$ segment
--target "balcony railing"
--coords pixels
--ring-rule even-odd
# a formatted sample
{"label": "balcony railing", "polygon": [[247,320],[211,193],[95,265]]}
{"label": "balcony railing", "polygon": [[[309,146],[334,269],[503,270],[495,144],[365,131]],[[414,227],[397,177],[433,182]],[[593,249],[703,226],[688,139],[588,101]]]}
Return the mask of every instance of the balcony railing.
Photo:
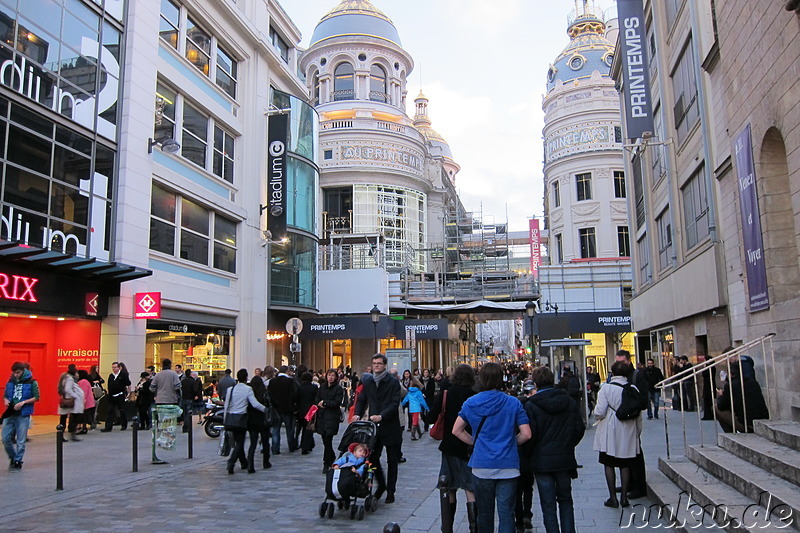
{"label": "balcony railing", "polygon": [[332,92],[333,101],[354,100],[355,98],[355,90],[339,90]]}

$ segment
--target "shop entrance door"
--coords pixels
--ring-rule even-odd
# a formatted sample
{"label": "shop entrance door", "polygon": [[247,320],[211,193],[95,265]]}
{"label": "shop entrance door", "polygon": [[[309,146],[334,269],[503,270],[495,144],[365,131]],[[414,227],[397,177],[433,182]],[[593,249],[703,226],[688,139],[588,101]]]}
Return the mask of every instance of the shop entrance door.
{"label": "shop entrance door", "polygon": [[[6,377],[10,375],[11,371],[11,365],[17,361],[29,363],[35,379],[39,380],[40,388],[40,401],[45,405],[51,405],[55,400],[56,391],[50,391],[42,383],[41,379],[44,374],[45,366],[45,362],[46,344],[42,343],[3,342],[2,351],[0,354],[0,376]],[[38,414],[43,414],[40,408]],[[5,378],[2,384],[5,387]]]}

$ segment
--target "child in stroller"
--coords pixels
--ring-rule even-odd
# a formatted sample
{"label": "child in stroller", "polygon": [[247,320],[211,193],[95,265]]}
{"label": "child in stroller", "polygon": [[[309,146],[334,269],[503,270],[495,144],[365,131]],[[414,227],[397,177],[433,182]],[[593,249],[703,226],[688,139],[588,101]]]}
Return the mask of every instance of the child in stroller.
{"label": "child in stroller", "polygon": [[[377,429],[374,423],[365,421],[358,421],[349,426],[342,438],[339,448],[343,453],[328,472],[326,476],[326,500],[320,505],[319,512],[320,517],[332,518],[334,513],[334,501],[340,509],[345,508],[350,510],[350,518],[363,519],[366,510],[375,511],[377,507],[377,503],[372,494],[373,471],[368,460],[371,445],[374,445]],[[363,498],[363,505],[358,504],[358,498]]]}

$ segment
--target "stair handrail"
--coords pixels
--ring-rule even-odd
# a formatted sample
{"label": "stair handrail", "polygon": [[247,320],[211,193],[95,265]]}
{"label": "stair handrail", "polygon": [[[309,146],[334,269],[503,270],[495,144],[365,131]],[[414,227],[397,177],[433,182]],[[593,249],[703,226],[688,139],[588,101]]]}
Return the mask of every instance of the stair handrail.
{"label": "stair handrail", "polygon": [[[730,365],[731,361],[756,346],[761,345],[763,358],[766,391],[770,414],[774,414],[773,396],[769,376],[771,368],[773,376],[772,382],[776,382],[774,354],[771,344],[771,339],[777,335],[773,333],[769,333],[758,338],[712,358],[696,364],[661,381],[654,387],[665,393],[668,387],[678,387],[681,403],[681,415],[683,428],[684,448],[688,447],[686,435],[686,422],[683,414],[685,411],[683,389],[683,384],[693,379],[696,404],[699,403],[699,394],[696,377],[722,362],[727,363],[727,381],[731,383]],[[744,381],[741,375],[743,371],[740,364],[739,369],[739,378],[743,401],[743,419],[746,427],[746,417],[747,407],[744,401]],[[664,419],[667,453],[667,459],[670,458],[669,438],[666,408],[664,414]],[[700,415],[699,404],[697,410],[701,441],[700,446],[704,446],[703,430]],[[766,340],[770,340],[770,348],[771,360],[768,362],[764,345]],[[736,420],[733,399],[731,395],[731,410],[734,421]],[[716,411],[714,409],[715,437],[718,431]],[[738,424],[734,423],[734,431],[738,432]]]}

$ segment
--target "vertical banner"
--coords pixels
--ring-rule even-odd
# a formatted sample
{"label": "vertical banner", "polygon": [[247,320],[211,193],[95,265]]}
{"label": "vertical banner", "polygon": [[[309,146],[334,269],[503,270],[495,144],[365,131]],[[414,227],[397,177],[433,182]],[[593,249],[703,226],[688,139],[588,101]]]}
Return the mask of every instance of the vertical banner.
{"label": "vertical banner", "polygon": [[626,114],[626,136],[630,139],[642,138],[645,132],[654,133],[649,75],[649,59],[647,55],[645,19],[643,5],[643,0],[618,0],[617,4],[620,27],[620,40],[622,57],[624,86],[623,91]]}
{"label": "vertical banner", "polygon": [[286,178],[287,164],[286,158],[288,126],[288,114],[277,114],[269,116],[268,123],[267,198],[267,228],[271,233],[271,240],[280,240],[284,238],[286,233],[286,215],[287,207],[286,203],[287,193],[286,188],[287,182]]}
{"label": "vertical banner", "polygon": [[530,270],[534,277],[534,279],[538,281],[539,277],[540,251],[540,232],[538,219],[532,218],[529,222],[529,232],[530,254]]}
{"label": "vertical banner", "polygon": [[752,151],[751,128],[749,123],[742,132],[736,137],[734,148],[738,179],[743,245],[745,252],[747,282],[749,298],[749,309],[751,313],[769,308],[769,303],[766,270],[756,184],[755,172]]}

